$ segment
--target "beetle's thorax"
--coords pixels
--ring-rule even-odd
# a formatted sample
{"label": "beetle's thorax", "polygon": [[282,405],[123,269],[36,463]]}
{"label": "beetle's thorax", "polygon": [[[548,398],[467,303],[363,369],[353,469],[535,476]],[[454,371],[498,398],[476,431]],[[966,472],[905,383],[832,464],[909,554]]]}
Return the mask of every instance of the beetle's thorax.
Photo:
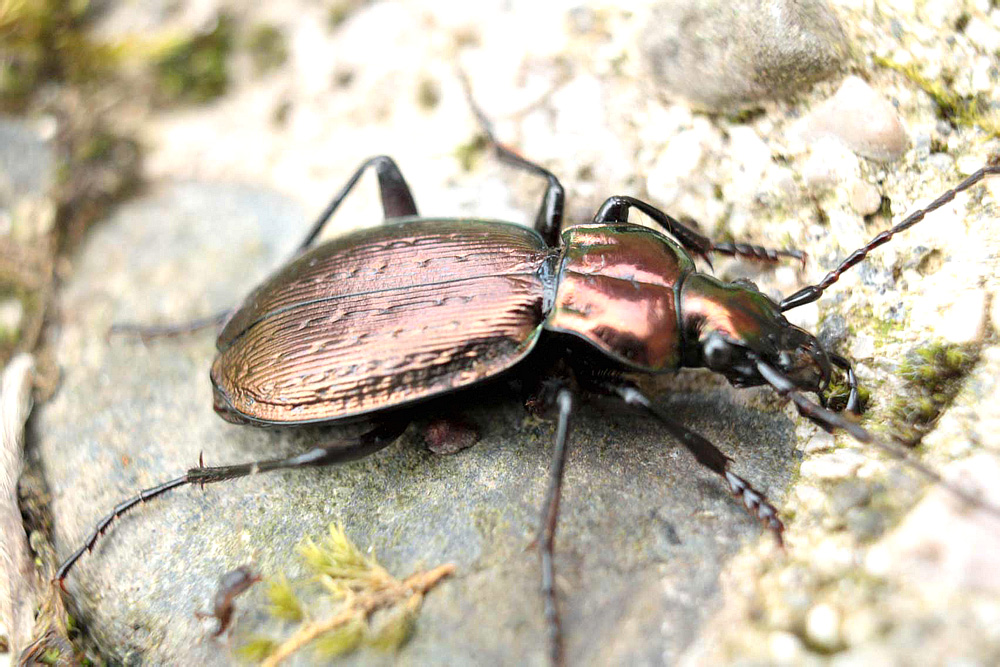
{"label": "beetle's thorax", "polygon": [[681,345],[679,325],[679,288],[685,276],[694,270],[694,264],[685,252],[660,233],[638,225],[624,223],[582,225],[571,227],[562,234],[564,248],[555,300],[546,322],[546,328],[582,337],[617,361],[640,370],[652,372],[677,369],[681,362]]}

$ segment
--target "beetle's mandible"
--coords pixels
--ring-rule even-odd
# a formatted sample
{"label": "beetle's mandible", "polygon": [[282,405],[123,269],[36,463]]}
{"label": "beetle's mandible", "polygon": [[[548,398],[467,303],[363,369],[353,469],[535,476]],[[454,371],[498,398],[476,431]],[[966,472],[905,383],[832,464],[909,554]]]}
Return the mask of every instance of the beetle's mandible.
{"label": "beetle's mandible", "polygon": [[[215,410],[229,422],[262,426],[357,422],[372,424],[356,440],[283,458],[219,467],[200,466],[117,505],[57,570],[59,583],[115,519],[140,503],[180,486],[216,482],[271,470],[326,465],[360,458],[389,445],[401,434],[423,402],[517,372],[522,375],[538,349],[559,350],[563,362],[534,373],[540,395],[557,408],[558,416],[549,487],[544,501],[537,544],[552,660],[562,662],[562,641],[554,582],[553,549],[571,417],[580,392],[615,396],[653,417],[707,468],[721,477],[730,492],[780,540],[783,528],[776,509],[752,485],[730,469],[730,458],[705,438],[673,420],[627,378],[630,373],[668,373],[683,367],[704,367],[721,374],[737,387],[768,385],[793,402],[801,415],[829,430],[840,429],[903,458],[898,449],[823,405],[834,367],[842,369],[851,388],[846,410],[858,412],[858,385],[849,360],[824,348],[812,334],[788,322],[782,312],[812,302],[866,255],[988,175],[1000,173],[1000,165],[989,164],[847,257],[821,281],[777,303],[746,282],[726,283],[696,269],[694,258],[722,254],[769,262],[802,258],[801,253],[738,243],[716,243],[644,201],[624,195],[607,198],[591,222],[563,229],[564,189],[553,173],[500,145],[480,113],[486,133],[501,160],[546,179],[548,185],[533,229],[499,221],[421,218],[407,184],[393,159],[380,155],[363,163],[316,221],[293,259],[253,292],[224,324],[211,370]],[[323,228],[368,168],[376,172],[386,224],[313,245]],[[643,227],[628,220],[632,208],[646,214],[658,228]],[[939,482],[937,474],[914,460],[908,463]]]}

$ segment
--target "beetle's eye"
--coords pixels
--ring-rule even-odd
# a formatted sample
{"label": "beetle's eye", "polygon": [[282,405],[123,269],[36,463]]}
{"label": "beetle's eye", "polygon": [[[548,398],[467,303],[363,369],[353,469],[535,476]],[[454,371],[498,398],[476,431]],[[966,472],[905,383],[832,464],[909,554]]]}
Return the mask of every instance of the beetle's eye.
{"label": "beetle's eye", "polygon": [[738,285],[755,292],[760,292],[760,290],[756,283],[748,279],[744,278],[739,278],[732,283]]}
{"label": "beetle's eye", "polygon": [[706,340],[703,346],[703,354],[706,366],[711,369],[716,370],[722,370],[726,369],[731,365],[733,358],[733,349],[731,344],[717,335],[713,335]]}

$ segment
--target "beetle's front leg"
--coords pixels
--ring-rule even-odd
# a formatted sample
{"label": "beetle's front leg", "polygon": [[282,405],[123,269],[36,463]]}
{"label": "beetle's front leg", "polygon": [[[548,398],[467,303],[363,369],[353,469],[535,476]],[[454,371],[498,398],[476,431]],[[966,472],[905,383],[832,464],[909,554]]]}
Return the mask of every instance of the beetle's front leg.
{"label": "beetle's front leg", "polygon": [[619,222],[628,222],[628,210],[635,207],[650,217],[680,242],[685,249],[700,256],[711,264],[708,256],[712,253],[738,257],[744,259],[774,263],[784,257],[794,259],[804,264],[807,255],[802,251],[794,249],[774,249],[741,242],[725,242],[717,243],[685,224],[646,202],[629,196],[612,196],[607,199],[595,215],[594,222],[604,224]]}
{"label": "beetle's front leg", "polygon": [[730,458],[704,437],[670,419],[662,410],[658,408],[638,389],[630,385],[608,386],[610,391],[618,396],[628,404],[641,408],[657,420],[694,455],[699,463],[724,479],[731,493],[740,500],[745,509],[773,533],[779,545],[783,544],[782,534],[784,527],[778,516],[776,508],[768,502],[764,494],[754,489],[746,480],[729,470]]}

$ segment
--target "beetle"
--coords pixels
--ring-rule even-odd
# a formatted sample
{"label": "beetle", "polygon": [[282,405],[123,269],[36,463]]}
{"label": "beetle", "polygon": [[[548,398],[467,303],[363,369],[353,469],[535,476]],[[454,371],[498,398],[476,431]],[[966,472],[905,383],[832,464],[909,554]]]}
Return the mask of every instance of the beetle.
{"label": "beetle", "polygon": [[[533,229],[502,221],[419,217],[413,196],[395,161],[383,155],[366,160],[353,174],[314,223],[293,259],[257,288],[223,323],[210,373],[215,411],[226,421],[258,427],[357,422],[368,425],[352,442],[316,447],[292,456],[217,467],[199,466],[118,504],[56,571],[58,583],[116,519],[139,504],[184,485],[212,483],[272,470],[328,465],[364,457],[394,442],[426,401],[473,388],[545,361],[546,371],[535,373],[539,401],[557,409],[555,442],[537,543],[551,659],[558,664],[563,658],[553,554],[570,422],[579,393],[614,396],[652,416],[708,469],[722,478],[732,494],[781,541],[783,527],[776,508],[751,484],[730,469],[731,459],[705,438],[675,421],[628,379],[628,373],[670,373],[682,367],[703,367],[723,375],[736,387],[768,385],[793,402],[800,414],[828,430],[840,429],[905,459],[900,450],[823,405],[835,366],[844,372],[850,390],[846,410],[859,411],[858,384],[849,359],[824,348],[814,335],[790,323],[782,312],[816,301],[843,274],[875,249],[1000,168],[991,163],[850,255],[820,281],[776,303],[747,282],[727,283],[697,270],[694,259],[719,254],[770,262],[803,258],[802,253],[741,243],[716,243],[645,201],[628,196],[608,197],[590,223],[563,228],[564,188],[553,173],[498,143],[483,114],[477,114],[499,159],[546,180],[547,186]],[[366,171],[376,173],[386,223],[315,245],[315,240]],[[629,222],[632,208],[646,214],[657,228]],[[916,461],[908,463],[939,483],[940,476]]]}

